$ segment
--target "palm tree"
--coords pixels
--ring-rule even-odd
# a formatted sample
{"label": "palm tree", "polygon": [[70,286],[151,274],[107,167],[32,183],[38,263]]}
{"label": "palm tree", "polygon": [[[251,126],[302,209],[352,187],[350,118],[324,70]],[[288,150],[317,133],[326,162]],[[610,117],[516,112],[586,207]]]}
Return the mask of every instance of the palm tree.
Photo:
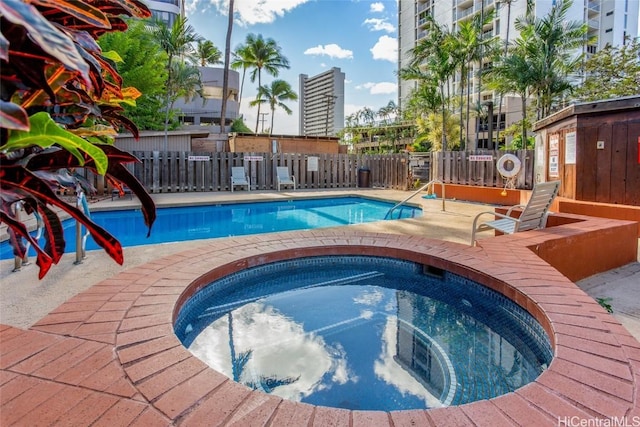
{"label": "palm tree", "polygon": [[588,28],[586,24],[579,21],[570,21],[566,19],[572,4],[571,0],[558,0],[552,7],[548,15],[541,17],[536,17],[533,5],[529,4],[525,16],[517,19],[515,25],[520,32],[520,37],[531,67],[535,75],[532,94],[536,96],[537,104],[537,118],[540,119],[551,113],[552,108],[559,98],[571,89],[570,78],[571,73],[580,68],[584,54],[576,55],[577,50],[584,45]]}
{"label": "palm tree", "polygon": [[167,66],[167,86],[164,132],[164,151],[168,151],[168,132],[169,114],[172,104],[171,99],[175,96],[170,89],[174,87],[172,70],[174,69],[173,62],[176,57],[181,57],[190,55],[193,48],[192,43],[197,42],[201,37],[196,33],[192,26],[188,25],[187,18],[178,16],[170,29],[164,21],[157,20],[152,31],[155,38],[168,57]]}
{"label": "palm tree", "polygon": [[[289,68],[289,62],[287,58],[281,54],[281,49],[273,39],[264,39],[262,35],[255,35],[251,33],[247,35],[244,48],[240,49],[242,53],[246,54],[246,68],[253,68],[250,74],[250,78],[251,82],[258,81],[258,88],[262,87],[261,78],[263,69],[273,77],[277,77],[280,68]],[[260,117],[260,109],[261,103],[257,103],[258,107],[255,131],[257,134]]]}
{"label": "palm tree", "polygon": [[[429,17],[427,23],[428,27],[427,32],[428,36],[421,40],[414,48],[408,52],[413,56],[409,69],[401,70],[401,74],[406,78],[416,78],[420,81],[430,80],[436,82],[439,88],[440,92],[442,123],[443,128],[441,133],[442,141],[442,151],[447,151],[446,113],[450,104],[449,93],[449,82],[455,70],[455,63],[451,57],[451,52],[447,47],[445,43],[449,36],[450,32],[436,22],[433,17]],[[446,89],[447,96],[445,96],[445,87]]]}
{"label": "palm tree", "polygon": [[228,93],[229,68],[231,35],[232,35],[234,14],[234,0],[229,0],[228,20],[228,24],[225,45],[224,73],[223,76],[223,93],[221,109],[220,126],[220,134],[223,134],[225,126],[227,101],[229,96]]}
{"label": "palm tree", "polygon": [[443,116],[439,113],[435,113],[433,112],[420,117],[416,121],[416,127],[419,135],[416,139],[416,143],[431,142],[431,151],[437,151],[442,148],[439,141],[446,141],[448,137],[444,137],[440,134],[444,131],[451,140],[455,141],[461,129],[458,124],[456,118],[451,112],[447,110],[444,117],[445,121],[442,123]]}
{"label": "palm tree", "polygon": [[389,124],[390,117],[393,115],[397,115],[398,109],[394,101],[390,100],[386,106],[382,107],[378,110],[378,116],[380,116],[385,124]]}
{"label": "palm tree", "polygon": [[439,88],[433,81],[426,79],[420,81],[417,87],[411,93],[404,111],[404,114],[407,119],[414,120],[424,115],[431,113],[437,113],[440,109],[443,102],[440,95]]}
{"label": "palm tree", "polygon": [[274,80],[270,86],[265,85],[258,88],[258,98],[251,105],[259,105],[263,103],[268,103],[271,110],[271,121],[270,134],[274,133],[273,132],[274,116],[276,107],[282,108],[288,115],[292,115],[292,111],[283,101],[294,101],[298,99],[298,95],[293,91],[289,83],[283,80]]}
{"label": "palm tree", "polygon": [[239,102],[239,108],[241,103],[246,72],[253,62],[251,58],[251,50],[245,45],[238,46],[233,54],[234,59],[231,63],[231,69],[237,70],[242,68],[242,74],[240,87]]}
{"label": "palm tree", "polygon": [[198,40],[194,52],[191,53],[190,58],[194,64],[199,65],[202,67],[209,65],[219,64],[222,63],[221,58],[222,54],[218,48],[211,41],[207,40]]}
{"label": "palm tree", "polygon": [[169,110],[173,109],[173,105],[178,98],[185,98],[186,102],[188,102],[194,99],[196,95],[202,96],[202,85],[200,72],[198,68],[183,61],[173,61],[171,72],[173,76],[169,86],[167,86],[167,90],[172,94],[169,100]]}
{"label": "palm tree", "polygon": [[526,142],[527,104],[527,99],[534,84],[536,79],[536,72],[530,63],[527,53],[527,43],[520,37],[516,43],[502,59],[494,63],[492,68],[487,71],[485,75],[488,77],[488,87],[502,94],[509,93],[516,93],[521,97],[523,117],[522,124],[522,140]]}
{"label": "palm tree", "polygon": [[[511,5],[517,0],[498,0],[499,4],[507,4],[507,11],[506,32],[504,50],[504,56],[508,55],[509,41],[510,30],[511,14]],[[499,142],[501,117],[502,111],[503,99],[503,95],[504,94],[500,93],[499,98],[499,104],[497,120],[496,141]],[[493,145],[493,141],[489,141],[489,149],[491,149]]]}
{"label": "palm tree", "polygon": [[[483,31],[484,26],[492,22],[494,16],[493,12],[486,14],[477,14],[470,20],[461,22],[456,33],[447,37],[445,42],[460,72],[460,88],[459,92],[460,116],[460,127],[465,130],[469,130],[470,110],[470,99],[471,81],[468,77],[470,67],[475,63],[480,63],[492,39],[484,38]],[[462,109],[465,104],[463,100],[464,87],[466,83],[467,88],[466,105],[466,125],[463,127],[463,116]],[[460,147],[463,148],[463,132],[460,132]],[[477,78],[480,79],[480,73]]]}

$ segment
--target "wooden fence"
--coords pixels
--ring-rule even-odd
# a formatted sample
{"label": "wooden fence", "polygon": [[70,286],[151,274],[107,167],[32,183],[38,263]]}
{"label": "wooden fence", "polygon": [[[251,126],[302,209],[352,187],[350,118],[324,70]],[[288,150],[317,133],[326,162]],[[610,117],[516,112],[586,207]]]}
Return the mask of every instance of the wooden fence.
{"label": "wooden fence", "polygon": [[[522,163],[522,169],[516,181],[516,188],[531,189],[534,183],[534,150],[502,151],[484,151],[473,152],[439,152],[421,155],[418,163],[414,156],[399,154],[358,155],[354,154],[320,154],[316,155],[292,154],[209,152],[185,152],[134,151],[133,154],[142,162],[126,165],[150,193],[230,191],[230,174],[232,166],[244,166],[250,178],[252,190],[277,190],[276,166],[287,166],[297,182],[298,189],[358,188],[360,178],[366,173],[368,182],[363,186],[403,190],[414,188],[417,178],[424,184],[432,179],[438,179],[445,183],[477,186],[504,187],[505,181],[496,169],[496,162],[503,154],[510,153],[516,155]],[[103,179],[95,177],[95,184],[99,191],[108,189]],[[490,160],[480,161],[472,156],[480,156]],[[247,189],[237,187],[238,192]]]}
{"label": "wooden fence", "polygon": [[505,154],[509,153],[518,157],[521,162],[521,170],[515,181],[515,187],[521,189],[532,189],[534,182],[534,150],[499,151],[479,150],[475,152],[459,151],[435,152],[426,157],[420,155],[419,159],[411,159],[411,163],[415,165],[412,175],[419,177],[420,181],[426,182],[426,175],[431,179],[438,179],[445,183],[476,186],[501,187],[505,186],[505,180],[498,172],[496,165],[498,160]]}
{"label": "wooden fence", "polygon": [[[244,166],[251,181],[252,190],[277,190],[276,166],[288,166],[290,173],[295,177],[298,189],[354,188],[358,186],[359,175],[368,175],[368,186],[403,190],[408,188],[408,158],[407,154],[377,155],[322,154],[315,155],[295,154],[209,152],[202,153],[186,152],[133,151],[133,154],[142,162],[127,166],[151,193],[225,191],[230,191],[230,174],[232,166]],[[362,172],[367,168],[369,172]]]}

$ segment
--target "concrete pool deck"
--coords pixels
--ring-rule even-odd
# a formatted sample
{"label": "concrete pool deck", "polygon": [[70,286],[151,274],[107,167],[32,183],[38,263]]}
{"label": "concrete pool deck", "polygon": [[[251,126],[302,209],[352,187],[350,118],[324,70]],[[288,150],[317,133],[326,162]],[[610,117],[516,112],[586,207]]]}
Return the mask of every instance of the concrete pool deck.
{"label": "concrete pool deck", "polygon": [[[408,425],[412,424],[463,425],[558,425],[558,417],[598,418],[639,416],[638,403],[640,376],[640,343],[589,296],[527,249],[526,239],[538,239],[544,232],[526,232],[514,239],[491,239],[482,247],[471,247],[467,244],[474,214],[488,206],[447,202],[447,212],[440,212],[440,201],[414,199],[425,206],[424,218],[335,229],[283,233],[150,246],[125,250],[125,266],[119,267],[100,251],[91,252],[83,264],[74,266],[70,254],[40,283],[32,265],[17,273],[5,273],[10,267],[7,261],[2,262],[2,302],[1,323],[10,325],[0,329],[0,425],[66,424],[73,425],[194,425],[236,424],[243,425]],[[211,270],[220,266],[219,275],[255,262],[265,262],[288,254],[315,253],[343,253],[364,248],[387,255],[407,256],[455,270],[459,264],[472,268],[479,277],[494,277],[487,283],[525,305],[548,329],[556,345],[556,355],[549,369],[535,382],[503,397],[445,409],[388,413],[336,410],[289,402],[249,390],[230,381],[205,366],[183,349],[171,331],[173,308],[185,289],[212,279]],[[408,193],[383,191],[379,197],[390,199],[404,198]],[[640,269],[627,276],[629,283],[639,283]],[[274,197],[274,193],[244,193],[244,197]],[[628,294],[630,325],[636,320]],[[120,204],[128,201],[107,201],[99,204]],[[49,303],[47,295],[63,300]],[[292,197],[286,193],[275,193],[275,197]],[[638,289],[624,286],[627,293]]]}

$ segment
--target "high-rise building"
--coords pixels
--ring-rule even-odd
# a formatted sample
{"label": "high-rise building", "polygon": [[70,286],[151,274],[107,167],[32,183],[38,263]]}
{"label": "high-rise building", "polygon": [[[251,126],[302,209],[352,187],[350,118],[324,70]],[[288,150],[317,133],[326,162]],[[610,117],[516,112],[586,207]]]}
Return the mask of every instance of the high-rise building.
{"label": "high-rise building", "polygon": [[150,10],[152,14],[152,19],[157,19],[163,21],[171,26],[178,16],[184,16],[184,0],[143,0]]}
{"label": "high-rise building", "polygon": [[[519,35],[514,25],[516,17],[525,16],[528,0],[398,0],[399,69],[409,66],[411,57],[408,51],[417,45],[427,34],[427,20],[430,15],[441,25],[454,33],[461,22],[471,19],[474,15],[495,10],[495,19],[484,28],[485,36],[498,36],[503,43],[516,39]],[[574,0],[567,17],[571,20],[587,23],[589,37],[593,37],[595,41],[583,47],[585,53],[590,56],[608,45],[619,46],[623,44],[627,36],[636,37],[638,30],[638,17],[640,1],[636,0]],[[472,80],[470,92],[474,103],[478,101],[485,105],[493,105],[493,122],[497,124],[498,100],[494,93],[484,89],[479,93],[479,83],[477,77],[478,64],[474,64],[469,74]],[[521,102],[518,96],[507,97],[502,99],[501,130],[522,118]],[[476,142],[476,125],[474,120],[467,130],[467,139],[473,147],[477,141],[478,147],[486,146],[488,141],[488,132],[482,128]],[[416,81],[404,81],[399,79],[399,98],[398,105],[403,107],[416,85]],[[532,0],[535,8],[535,15],[541,17],[548,14],[556,0]],[[458,94],[460,78],[455,76],[452,88]]]}
{"label": "high-rise building", "polygon": [[335,136],[344,126],[344,85],[345,75],[339,68],[334,67],[311,78],[302,73],[299,77],[299,134],[313,136]]}

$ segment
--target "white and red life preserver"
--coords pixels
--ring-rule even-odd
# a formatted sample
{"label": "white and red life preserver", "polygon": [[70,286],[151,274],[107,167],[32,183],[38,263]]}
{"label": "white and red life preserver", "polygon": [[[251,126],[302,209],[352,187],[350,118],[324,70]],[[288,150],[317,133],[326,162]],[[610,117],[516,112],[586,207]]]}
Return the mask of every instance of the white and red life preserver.
{"label": "white and red life preserver", "polygon": [[505,154],[499,158],[496,165],[499,173],[505,178],[513,178],[517,176],[520,171],[521,167],[521,163],[520,159],[516,156],[512,154]]}

